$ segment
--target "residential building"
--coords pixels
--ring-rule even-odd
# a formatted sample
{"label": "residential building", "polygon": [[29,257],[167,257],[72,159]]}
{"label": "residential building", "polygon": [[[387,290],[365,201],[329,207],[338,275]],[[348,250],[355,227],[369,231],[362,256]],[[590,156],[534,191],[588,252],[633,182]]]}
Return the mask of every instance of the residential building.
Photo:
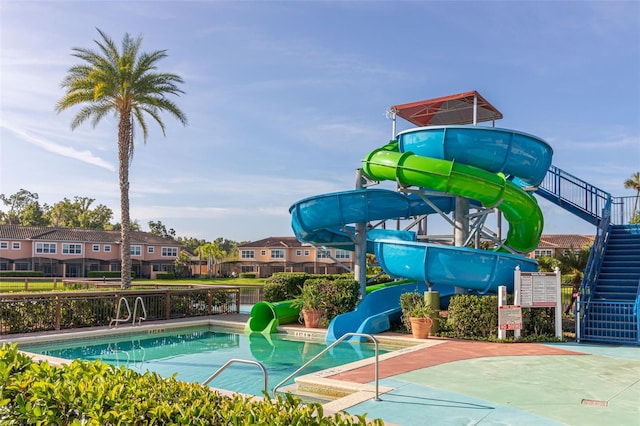
{"label": "residential building", "polygon": [[[89,271],[117,271],[121,269],[120,231],[108,231],[51,227],[0,225],[0,270],[16,271],[27,270],[43,271],[45,276],[66,278],[71,277],[86,277]],[[160,237],[146,232],[132,231],[130,241],[132,268],[137,277],[155,278],[158,273],[173,271],[175,260],[181,250],[181,244],[173,239]]]}
{"label": "residential building", "polygon": [[542,256],[554,257],[559,255],[566,254],[570,251],[578,251],[585,246],[591,246],[594,241],[594,236],[589,235],[569,234],[548,234],[540,236],[541,238],[537,248],[528,254],[528,257],[536,259]]}
{"label": "residential building", "polygon": [[300,272],[320,274],[336,274],[350,272],[345,268],[354,269],[354,255],[352,251],[332,248],[322,248],[299,242],[295,237],[269,237],[258,241],[245,243],[238,246],[238,260],[234,262],[226,262],[221,265],[221,272],[225,275],[231,275],[235,273],[254,273],[261,278],[268,277],[277,272]]}
{"label": "residential building", "polygon": [[[269,237],[261,240],[242,244],[238,246],[238,257],[237,261],[225,262],[220,265],[220,272],[227,276],[240,273],[254,273],[261,278],[268,277],[277,272],[301,272],[323,274],[328,274],[349,272],[343,265],[353,270],[354,266],[354,253],[350,251],[332,248],[326,249],[299,242],[295,237]],[[587,245],[593,245],[594,236],[570,234],[550,234],[542,236],[538,247],[526,256],[537,259],[541,256],[554,256],[565,253],[572,249],[576,251]]]}

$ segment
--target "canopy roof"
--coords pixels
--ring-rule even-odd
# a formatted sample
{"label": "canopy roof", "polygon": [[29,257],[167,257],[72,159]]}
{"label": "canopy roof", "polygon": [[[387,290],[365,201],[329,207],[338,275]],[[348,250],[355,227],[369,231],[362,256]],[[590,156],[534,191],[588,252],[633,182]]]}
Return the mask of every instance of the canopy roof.
{"label": "canopy roof", "polygon": [[474,110],[474,97],[477,101],[477,110],[476,123],[487,121],[497,120],[503,118],[503,114],[487,101],[476,91],[471,91],[463,93],[432,99],[393,106],[390,109],[391,112],[417,126],[440,125],[473,124]]}

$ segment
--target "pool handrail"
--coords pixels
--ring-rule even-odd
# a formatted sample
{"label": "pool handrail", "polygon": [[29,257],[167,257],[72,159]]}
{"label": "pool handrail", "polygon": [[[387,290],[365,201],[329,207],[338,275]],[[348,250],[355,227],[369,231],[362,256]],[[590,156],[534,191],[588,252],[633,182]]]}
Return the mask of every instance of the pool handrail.
{"label": "pool handrail", "polygon": [[372,340],[375,346],[375,365],[374,369],[375,373],[375,394],[374,401],[380,401],[379,394],[379,353],[378,342],[373,335],[364,333],[350,332],[345,334],[308,361],[284,379],[275,386],[272,391],[272,394],[275,399],[277,389],[283,385],[289,380],[338,344],[350,337],[366,337]]}
{"label": "pool handrail", "polygon": [[[115,324],[116,329],[118,325],[120,322],[128,322],[131,318],[131,310],[128,302],[126,298],[124,297],[120,297],[118,301],[116,312],[116,317],[112,319],[111,320],[109,326],[110,328],[114,322]],[[120,313],[123,301],[128,313],[127,317],[123,319],[120,318]]]}
{"label": "pool handrail", "polygon": [[136,320],[136,316],[138,304],[138,300],[140,303],[143,315],[138,316],[138,325],[141,325],[141,321],[147,319],[147,314],[145,306],[142,297],[138,296],[135,300],[134,306],[133,317],[132,325],[135,325]]}
{"label": "pool handrail", "polygon": [[268,393],[268,374],[265,368],[262,363],[253,360],[237,359],[234,358],[229,360],[204,381],[203,380],[202,385],[206,385],[210,382],[221,373],[229,366],[234,363],[238,363],[251,364],[258,366],[262,370],[264,381],[264,392],[266,396]]}

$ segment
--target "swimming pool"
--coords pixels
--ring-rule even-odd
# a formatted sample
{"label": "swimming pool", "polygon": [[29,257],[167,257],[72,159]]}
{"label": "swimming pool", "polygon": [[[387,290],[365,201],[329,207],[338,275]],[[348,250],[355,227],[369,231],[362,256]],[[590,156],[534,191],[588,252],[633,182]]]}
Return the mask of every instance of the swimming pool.
{"label": "swimming pool", "polygon": [[[267,336],[256,333],[245,335],[236,330],[206,325],[168,330],[160,329],[151,329],[138,333],[44,344],[20,344],[20,350],[66,359],[100,360],[118,366],[123,365],[138,372],[153,371],[167,378],[177,373],[177,379],[189,382],[203,382],[215,371],[231,359],[255,360],[263,364],[268,374],[268,391],[306,362],[326,348],[325,342],[319,339],[299,339],[286,334],[275,334]],[[237,392],[261,396],[264,384],[262,372],[257,366],[238,363],[230,366],[211,382],[210,386]],[[375,356],[374,344],[353,344],[345,342],[333,348],[304,370],[302,374],[328,369]],[[383,354],[393,349],[380,346],[379,353]]]}

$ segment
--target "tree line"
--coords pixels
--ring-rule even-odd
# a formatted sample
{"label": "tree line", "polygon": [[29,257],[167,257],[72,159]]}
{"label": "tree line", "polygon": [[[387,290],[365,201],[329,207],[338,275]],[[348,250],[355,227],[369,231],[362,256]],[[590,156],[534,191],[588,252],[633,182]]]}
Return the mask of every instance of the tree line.
{"label": "tree line", "polygon": [[[51,205],[44,203],[40,203],[38,194],[21,188],[17,193],[9,195],[0,194],[2,205],[0,209],[0,225],[37,226],[53,226],[69,228],[104,230],[120,230],[120,223],[111,223],[113,216],[113,211],[108,207],[102,204],[94,205],[95,199],[88,197],[73,196],[73,200],[66,198]],[[220,237],[212,241],[192,237],[178,236],[173,228],[167,228],[160,220],[156,221],[151,220],[148,224],[150,233],[161,237],[173,239],[182,244],[184,250],[208,260],[212,265],[222,260],[237,256],[237,250],[238,242]],[[143,231],[138,221],[134,219],[131,223],[131,229],[137,231]]]}

